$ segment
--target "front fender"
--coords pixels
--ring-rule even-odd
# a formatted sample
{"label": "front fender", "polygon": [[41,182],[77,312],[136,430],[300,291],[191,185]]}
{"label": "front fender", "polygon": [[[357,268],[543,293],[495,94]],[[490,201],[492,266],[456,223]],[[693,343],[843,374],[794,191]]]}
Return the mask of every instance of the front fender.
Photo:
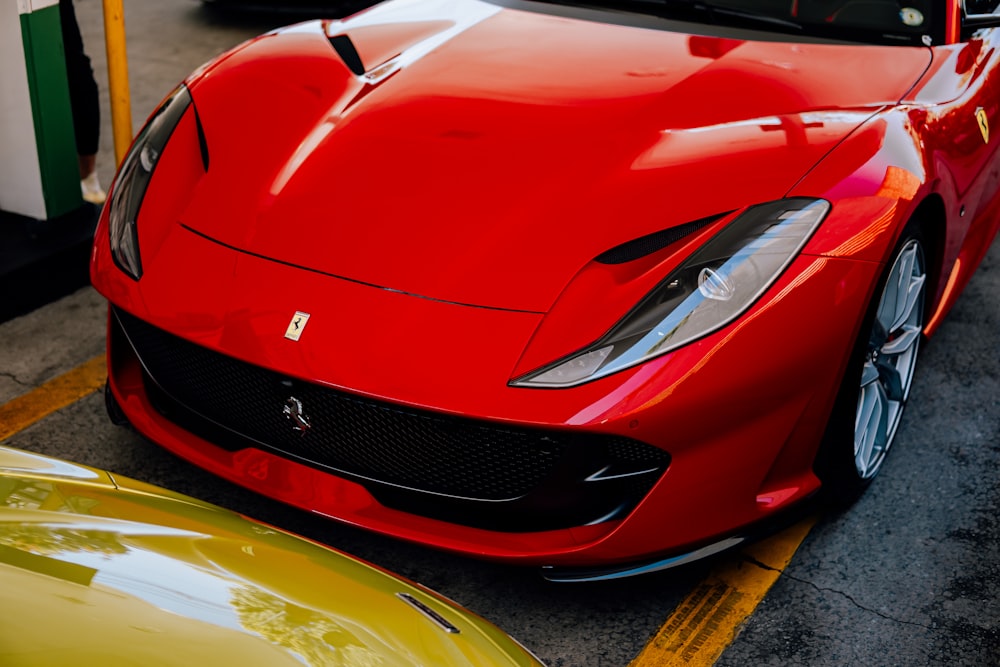
{"label": "front fender", "polygon": [[833,206],[830,216],[803,250],[804,254],[834,257],[849,257],[857,260],[884,263],[907,222],[925,199],[933,194],[941,195],[947,208],[957,209],[952,179],[942,165],[931,160],[923,152],[917,127],[921,111],[917,109],[899,107],[886,110],[870,118],[832,151],[788,192],[788,196],[805,196],[826,198]]}

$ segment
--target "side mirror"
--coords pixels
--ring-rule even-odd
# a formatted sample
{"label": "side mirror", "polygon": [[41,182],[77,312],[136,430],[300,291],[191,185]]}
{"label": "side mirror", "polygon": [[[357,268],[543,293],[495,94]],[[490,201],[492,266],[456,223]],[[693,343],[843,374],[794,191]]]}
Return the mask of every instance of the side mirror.
{"label": "side mirror", "polygon": [[1000,26],[1000,0],[962,0],[961,4],[963,17],[962,22],[963,35],[978,28]]}

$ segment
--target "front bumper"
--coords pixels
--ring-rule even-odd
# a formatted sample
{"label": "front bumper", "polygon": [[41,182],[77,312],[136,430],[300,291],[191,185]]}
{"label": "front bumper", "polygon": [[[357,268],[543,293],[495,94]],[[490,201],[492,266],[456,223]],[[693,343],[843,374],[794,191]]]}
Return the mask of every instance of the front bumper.
{"label": "front bumper", "polygon": [[[112,314],[109,324],[109,387],[126,417],[140,433],[200,467],[279,501],[390,536],[469,555],[523,564],[574,567],[668,559],[725,541],[811,495],[819,487],[812,466],[877,264],[800,256],[765,299],[734,324],[683,349],[603,380],[567,390],[515,389],[489,379],[493,394],[455,380],[468,374],[459,354],[419,369],[411,358],[350,328],[310,324],[306,335],[325,345],[296,345],[261,331],[284,330],[290,312],[287,285],[298,281],[297,300],[331,300],[348,310],[365,287],[343,284],[331,276],[296,274],[294,268],[243,256],[235,268],[231,252],[200,238],[173,247],[169,238],[158,259],[173,266],[189,266],[192,253],[207,270],[187,278],[150,269],[139,283],[124,278],[113,265],[103,243],[97,243],[91,280],[118,310],[175,340],[262,375],[237,391],[226,373],[213,378],[179,366],[176,379],[160,381],[155,361],[145,369]],[[353,379],[368,386],[343,393],[354,408],[451,431],[457,444],[486,431],[515,433],[521,445],[500,445],[487,438],[465,453],[455,444],[431,455],[430,478],[410,479],[428,450],[382,449],[382,461],[360,460],[396,426],[371,434],[343,451],[335,441],[326,451],[310,451],[282,412],[290,396],[310,407],[325,404],[299,391],[341,392]],[[261,390],[220,433],[217,407],[205,409],[195,392],[245,394],[252,385]],[[432,333],[406,329],[413,348],[428,348],[452,329],[448,320]],[[655,472],[616,482],[614,471],[640,472],[644,466]],[[253,283],[234,292],[232,273],[242,273]],[[377,386],[404,400],[385,401],[373,390]],[[450,464],[458,451],[474,473]],[[409,308],[442,308],[410,297]],[[615,491],[587,495],[590,483]],[[482,326],[502,329],[507,323],[491,319]],[[341,413],[324,407],[310,418]],[[501,480],[497,487],[480,483],[492,475]],[[266,424],[252,424],[266,406]],[[408,299],[383,292],[377,299]],[[413,320],[427,322],[426,313],[416,313]],[[485,310],[474,317],[495,317]]]}
{"label": "front bumper", "polygon": [[663,450],[627,437],[499,424],[405,407],[363,397],[304,381],[228,357],[168,333],[116,308],[112,308],[109,329],[115,366],[140,364],[144,395],[159,416],[226,451],[260,450],[360,484],[383,506],[465,526],[505,532],[536,532],[562,529],[625,517],[666,471],[671,457]]}

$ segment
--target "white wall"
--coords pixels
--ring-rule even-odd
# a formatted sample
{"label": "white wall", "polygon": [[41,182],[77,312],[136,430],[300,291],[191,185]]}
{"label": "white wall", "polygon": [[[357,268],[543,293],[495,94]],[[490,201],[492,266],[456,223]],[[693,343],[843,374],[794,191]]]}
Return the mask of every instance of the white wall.
{"label": "white wall", "polygon": [[0,210],[42,219],[46,218],[46,211],[35,135],[26,65],[20,25],[20,14],[27,3],[23,0],[0,0]]}

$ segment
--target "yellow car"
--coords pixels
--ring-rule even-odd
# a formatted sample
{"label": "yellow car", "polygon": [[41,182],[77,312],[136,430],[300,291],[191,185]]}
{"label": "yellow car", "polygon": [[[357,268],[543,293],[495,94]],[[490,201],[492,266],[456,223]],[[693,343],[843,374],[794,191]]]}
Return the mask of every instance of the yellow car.
{"label": "yellow car", "polygon": [[152,667],[181,665],[362,666],[541,665],[540,661],[495,626],[428,590],[338,552],[195,499],[110,473],[0,446],[0,637],[0,665],[7,667],[121,665]]}

